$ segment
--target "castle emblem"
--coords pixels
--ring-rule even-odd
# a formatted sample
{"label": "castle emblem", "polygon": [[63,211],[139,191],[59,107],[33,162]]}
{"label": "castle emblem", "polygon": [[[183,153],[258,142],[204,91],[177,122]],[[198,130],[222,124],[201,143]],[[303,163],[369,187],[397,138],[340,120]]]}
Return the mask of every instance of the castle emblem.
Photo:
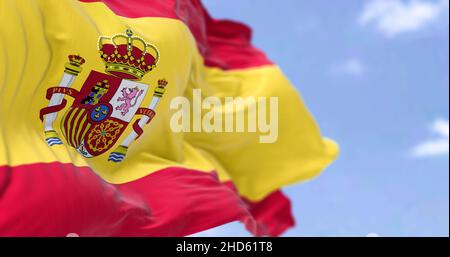
{"label": "castle emblem", "polygon": [[[40,110],[40,118],[44,123],[44,131],[47,144],[51,146],[64,144],[60,137],[61,133],[67,143],[86,158],[92,158],[106,153],[116,146],[115,150],[109,153],[108,161],[121,162],[125,158],[129,145],[143,133],[143,127],[154,118],[156,108],[165,91],[168,82],[164,80],[159,80],[150,103],[148,107],[140,107],[149,90],[149,86],[140,82],[144,75],[152,70],[157,66],[160,56],[159,50],[153,45],[133,34],[132,30],[126,30],[126,34],[117,34],[111,37],[100,36],[98,40],[98,49],[101,58],[104,62],[106,74],[92,70],[79,91],[71,88],[76,78],[82,69],[85,59],[78,55],[69,55],[69,62],[65,64],[64,73],[58,86],[49,88],[46,97],[49,101],[48,106]],[[54,127],[54,123],[59,112],[65,109],[67,104],[66,95],[74,99],[72,104],[65,112],[61,120],[59,134]],[[117,144],[126,128],[136,115],[142,116],[132,124],[133,130],[121,143]]]}

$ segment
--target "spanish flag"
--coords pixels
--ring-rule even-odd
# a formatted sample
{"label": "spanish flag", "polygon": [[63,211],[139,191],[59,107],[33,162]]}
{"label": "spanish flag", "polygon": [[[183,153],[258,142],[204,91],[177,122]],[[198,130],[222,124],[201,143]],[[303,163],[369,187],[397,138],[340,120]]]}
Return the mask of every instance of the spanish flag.
{"label": "spanish flag", "polygon": [[[234,221],[240,221],[256,236],[278,236],[294,224],[289,200],[279,191],[281,187],[314,178],[337,157],[338,147],[334,142],[322,137],[318,127],[296,91],[277,66],[251,44],[251,29],[242,23],[211,18],[199,0],[33,0],[1,0],[0,8],[0,236],[64,236],[73,233],[83,236],[185,236]],[[246,113],[243,124],[250,124],[254,120],[250,114],[263,107],[249,103],[238,108],[225,98],[276,99],[274,106],[266,106],[266,112],[276,111],[277,134],[265,142],[260,139],[268,133],[249,125],[242,130],[236,129],[237,123],[225,125],[227,119],[238,113]],[[212,98],[221,100],[208,111],[194,106],[196,101]],[[173,120],[177,115],[183,123],[191,124],[188,129],[174,130]],[[183,99],[192,107],[187,111],[176,109],[175,99]],[[212,116],[219,117],[212,130],[202,128]]]}

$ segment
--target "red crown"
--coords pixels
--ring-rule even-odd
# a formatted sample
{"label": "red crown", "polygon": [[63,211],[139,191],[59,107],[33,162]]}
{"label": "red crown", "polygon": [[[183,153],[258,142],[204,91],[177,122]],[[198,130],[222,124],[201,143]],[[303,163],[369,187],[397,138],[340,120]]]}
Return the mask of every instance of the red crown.
{"label": "red crown", "polygon": [[165,88],[166,87],[168,83],[165,79],[160,79],[162,80],[158,80],[158,86],[161,88]]}
{"label": "red crown", "polygon": [[69,60],[69,63],[75,66],[79,67],[85,63],[85,59],[78,55],[70,55],[68,56]]}
{"label": "red crown", "polygon": [[82,71],[82,67],[81,66],[85,63],[85,59],[78,55],[70,55],[68,56],[69,62],[65,64],[65,73],[72,74],[70,75],[76,76]]}
{"label": "red crown", "polygon": [[[117,34],[111,37],[100,36],[98,42],[98,49],[102,58],[106,65],[105,69],[107,73],[111,74],[124,79],[135,80],[141,80],[145,74],[155,68],[159,59],[159,51],[155,46],[145,41],[141,38],[133,35],[131,30],[127,29],[125,34]],[[111,42],[103,44],[103,40],[108,40]],[[153,51],[154,55],[148,53],[149,50]]]}

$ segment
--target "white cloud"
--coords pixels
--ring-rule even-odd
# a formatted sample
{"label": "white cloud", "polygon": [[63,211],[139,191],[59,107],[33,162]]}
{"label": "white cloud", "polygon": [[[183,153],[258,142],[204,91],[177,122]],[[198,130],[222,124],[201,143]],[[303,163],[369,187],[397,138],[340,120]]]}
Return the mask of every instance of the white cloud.
{"label": "white cloud", "polygon": [[356,58],[351,58],[333,67],[332,72],[334,74],[343,74],[347,75],[356,76],[356,77],[364,75],[366,71],[365,65],[364,65],[360,59]]}
{"label": "white cloud", "polygon": [[431,129],[438,134],[444,137],[449,138],[449,123],[448,119],[447,121],[440,119],[441,120],[437,120],[433,125]]}
{"label": "white cloud", "polygon": [[449,121],[440,119],[434,122],[430,128],[432,132],[439,136],[434,139],[430,139],[418,145],[414,148],[412,152],[414,156],[418,157],[439,156],[445,155],[449,156]]}
{"label": "white cloud", "polygon": [[349,74],[359,76],[364,74],[365,72],[365,68],[361,61],[358,59],[349,59],[344,65],[344,71],[345,71]]}
{"label": "white cloud", "polygon": [[379,234],[375,233],[370,233],[365,236],[367,237],[380,237]]}
{"label": "white cloud", "polygon": [[448,15],[449,0],[426,0],[428,1],[420,0],[372,0],[366,4],[362,13],[359,18],[359,22],[364,26],[371,24],[375,25],[379,31],[390,37],[392,37],[404,32],[409,32],[421,29],[434,22],[446,12]]}

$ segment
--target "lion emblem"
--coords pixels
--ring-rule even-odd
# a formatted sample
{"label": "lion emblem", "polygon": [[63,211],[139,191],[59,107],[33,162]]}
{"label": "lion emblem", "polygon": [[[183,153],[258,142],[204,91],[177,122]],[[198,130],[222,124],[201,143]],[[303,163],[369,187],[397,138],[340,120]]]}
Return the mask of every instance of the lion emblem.
{"label": "lion emblem", "polygon": [[115,108],[117,110],[122,112],[120,113],[124,116],[128,113],[130,108],[134,107],[136,105],[137,101],[144,91],[145,90],[141,90],[137,87],[133,88],[124,88],[121,90],[122,94],[123,95],[116,100],[119,102],[123,102],[123,103]]}

